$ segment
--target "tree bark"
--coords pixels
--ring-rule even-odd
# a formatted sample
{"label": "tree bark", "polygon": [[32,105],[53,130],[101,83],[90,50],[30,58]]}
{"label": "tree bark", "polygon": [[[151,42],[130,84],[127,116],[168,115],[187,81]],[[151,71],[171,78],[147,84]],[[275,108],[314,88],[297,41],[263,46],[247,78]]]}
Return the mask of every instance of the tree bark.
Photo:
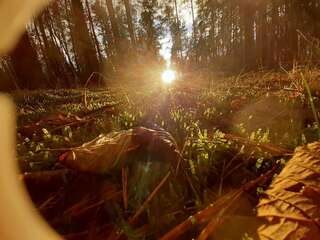
{"label": "tree bark", "polygon": [[93,38],[96,48],[97,53],[99,58],[100,64],[103,60],[101,53],[101,50],[99,44],[99,42],[97,36],[95,32],[92,16],[92,15],[89,3],[88,4],[88,0],[85,0],[86,7],[88,12],[88,17],[90,25]]}
{"label": "tree bark", "polygon": [[99,71],[99,65],[97,57],[95,53],[95,48],[92,42],[87,25],[85,16],[83,6],[80,0],[71,0],[72,4],[73,20],[73,27],[72,32],[75,50],[75,56],[79,65],[79,76],[82,83],[85,83],[89,77],[93,72]]}
{"label": "tree bark", "polygon": [[194,5],[193,0],[190,0],[190,4],[192,17],[193,34],[194,39],[196,36],[196,27],[195,20],[194,9]]}
{"label": "tree bark", "polygon": [[42,70],[41,63],[38,58],[36,52],[31,44],[29,35],[26,31],[22,36],[20,40],[14,50],[10,54],[11,61],[18,81],[19,85],[27,89],[34,89],[44,87],[45,76]]}
{"label": "tree bark", "polygon": [[250,70],[254,69],[255,65],[255,57],[254,55],[255,51],[254,30],[254,14],[255,10],[253,5],[254,3],[250,1],[248,2],[243,2],[241,6],[241,10],[242,14],[241,15],[243,23],[242,24],[244,41],[243,44],[244,56],[243,62],[244,60],[244,67],[245,65],[248,70]]}
{"label": "tree bark", "polygon": [[180,61],[184,60],[183,59],[182,46],[181,29],[180,24],[181,26],[178,12],[177,0],[174,0],[175,10],[176,17],[177,31],[178,45],[177,43],[178,47],[177,45],[180,55]]}
{"label": "tree bark", "polygon": [[113,34],[114,40],[114,44],[116,48],[117,54],[120,55],[121,55],[121,39],[119,29],[116,18],[114,10],[113,1],[114,0],[106,0],[107,9],[109,14],[109,18],[111,23],[111,26]]}
{"label": "tree bark", "polygon": [[136,44],[136,42],[134,28],[132,19],[131,8],[129,0],[123,0],[124,2],[125,7],[126,11],[126,15],[127,19],[128,29],[132,45],[135,46]]}

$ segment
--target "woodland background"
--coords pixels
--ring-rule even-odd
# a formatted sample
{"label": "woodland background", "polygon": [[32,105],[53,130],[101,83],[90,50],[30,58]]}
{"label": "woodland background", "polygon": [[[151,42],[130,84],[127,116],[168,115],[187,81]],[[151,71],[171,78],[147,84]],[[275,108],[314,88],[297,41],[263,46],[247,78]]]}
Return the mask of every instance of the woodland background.
{"label": "woodland background", "polygon": [[[99,0],[58,0],[53,2],[25,28],[27,30],[14,50],[7,56],[0,59],[0,78],[7,79],[0,87],[3,90],[47,88],[64,88],[83,87],[93,72],[102,73],[93,76],[89,83],[99,86],[129,79],[133,82],[144,82],[154,78],[166,64],[160,53],[161,43],[164,39],[169,39],[171,46],[171,60],[173,67],[186,73],[208,74],[219,72],[235,74],[246,71],[265,69],[285,68],[289,69],[296,64],[318,65],[320,61],[318,55],[320,43],[320,0],[260,0],[254,1],[242,0]],[[188,11],[192,19],[192,26],[188,26],[182,12]]]}
{"label": "woodland background", "polygon": [[[74,0],[54,1],[39,15],[29,23],[16,48],[0,61],[1,90],[10,91],[17,108],[17,155],[21,176],[37,209],[52,227],[65,239],[72,240],[159,239],[163,240],[186,239],[276,239],[302,239],[319,240],[320,194],[319,184],[320,168],[320,70],[320,0]],[[159,80],[169,62],[179,79],[170,85]]]}

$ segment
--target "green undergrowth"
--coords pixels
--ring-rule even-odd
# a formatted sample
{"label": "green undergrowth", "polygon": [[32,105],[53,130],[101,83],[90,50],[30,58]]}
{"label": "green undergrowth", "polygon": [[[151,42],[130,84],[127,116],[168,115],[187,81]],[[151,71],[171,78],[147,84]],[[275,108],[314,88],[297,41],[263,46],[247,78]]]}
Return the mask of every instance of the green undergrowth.
{"label": "green undergrowth", "polygon": [[[190,198],[185,205],[196,210],[200,209],[230,190],[238,187],[278,164],[280,170],[288,160],[288,156],[275,156],[258,145],[269,144],[292,152],[296,147],[319,139],[319,96],[312,84],[307,82],[313,75],[302,75],[308,80],[303,81],[295,75],[265,73],[258,75],[248,75],[222,81],[214,88],[184,86],[181,82],[169,88],[141,90],[125,89],[118,90],[108,89],[91,90],[87,92],[87,106],[84,105],[84,90],[69,90],[29,91],[13,93],[13,97],[17,105],[18,117],[18,128],[35,122],[58,113],[64,114],[67,119],[69,116],[90,117],[91,121],[78,126],[64,126],[58,129],[49,125],[28,136],[18,132],[17,140],[18,157],[22,173],[63,168],[57,161],[58,156],[67,148],[77,146],[91,140],[100,134],[129,129],[140,126],[156,129],[164,129],[172,135],[177,143],[187,165],[185,174],[189,177]],[[114,110],[96,115],[88,113],[111,105]],[[252,194],[255,202],[267,185],[259,186]],[[237,141],[229,137],[229,134],[250,141],[251,145],[244,141]],[[124,231],[129,231],[128,226],[124,225]],[[305,91],[306,82],[309,90]],[[254,143],[259,147],[253,148]]]}
{"label": "green undergrowth", "polygon": [[[236,79],[237,83],[230,86],[224,82],[215,88],[197,88],[176,86],[169,88],[133,91],[129,89],[120,91],[101,89],[87,91],[87,107],[84,106],[83,90],[71,90],[63,89],[59,90],[18,92],[13,94],[18,110],[18,127],[43,119],[58,112],[67,115],[85,116],[86,112],[98,109],[108,105],[113,106],[118,110],[111,114],[104,114],[96,116],[92,123],[74,127],[66,126],[57,130],[49,127],[28,137],[18,134],[18,153],[20,162],[23,163],[23,170],[29,171],[43,169],[55,166],[57,152],[45,151],[47,149],[53,149],[77,146],[101,134],[141,126],[152,128],[162,128],[171,133],[179,145],[189,162],[191,174],[205,176],[204,172],[221,171],[221,161],[227,161],[244,146],[238,143],[231,143],[222,137],[224,133],[231,133],[259,143],[269,143],[292,150],[296,147],[318,139],[319,126],[313,114],[318,114],[319,104],[319,98],[315,95],[311,106],[309,101],[310,97],[306,91],[298,92],[299,88],[286,90],[287,81],[281,76],[270,74],[267,81],[250,80],[253,76],[246,76],[243,81]],[[286,83],[275,91],[263,88],[271,78],[276,82],[276,78]],[[254,83],[253,87],[242,88],[244,82]],[[240,145],[235,147],[231,144]]]}

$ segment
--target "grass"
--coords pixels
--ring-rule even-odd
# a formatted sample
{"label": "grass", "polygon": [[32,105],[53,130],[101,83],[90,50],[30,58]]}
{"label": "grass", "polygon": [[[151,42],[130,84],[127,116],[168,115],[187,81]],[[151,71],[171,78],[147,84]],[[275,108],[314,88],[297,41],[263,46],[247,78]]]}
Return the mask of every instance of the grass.
{"label": "grass", "polygon": [[[157,200],[163,205],[165,216],[158,213],[165,220],[165,224],[161,220],[161,234],[157,232],[159,221],[150,215],[144,217],[145,222],[152,223],[145,239],[155,239],[178,223],[231,189],[237,189],[246,182],[268,171],[276,164],[281,168],[289,158],[285,155],[281,156],[269,151],[270,147],[292,150],[296,147],[319,139],[319,98],[312,96],[313,89],[309,82],[312,74],[307,77],[301,73],[306,92],[301,91],[297,74],[269,73],[252,73],[227,79],[215,79],[216,86],[211,85],[210,89],[192,82],[187,83],[178,83],[170,89],[162,88],[158,86],[136,89],[121,86],[121,92],[116,89],[98,89],[86,91],[86,104],[83,103],[83,90],[58,90],[19,92],[13,94],[18,109],[18,128],[61,113],[66,117],[81,116],[97,111],[90,122],[79,125],[57,128],[49,124],[33,134],[18,133],[18,141],[17,145],[19,161],[22,172],[34,172],[64,168],[57,161],[58,155],[62,152],[49,150],[78,146],[96,137],[100,134],[129,129],[140,126],[156,129],[163,129],[171,133],[178,145],[187,165],[185,174],[188,180],[188,184],[169,186],[168,194],[160,195]],[[117,206],[112,206],[112,212],[120,222],[119,227],[130,236],[136,232],[126,224],[124,210]],[[252,207],[267,185],[259,185],[251,195]],[[98,112],[102,107],[115,105],[112,112]],[[250,239],[244,228],[239,234],[244,239]],[[156,202],[152,202],[149,211],[155,211]],[[172,196],[175,202],[169,202],[168,195]],[[179,193],[185,197],[178,201]]]}
{"label": "grass", "polygon": [[320,139],[320,124],[318,115],[318,111],[317,111],[314,103],[314,99],[311,92],[309,85],[304,75],[304,74],[301,73],[301,76],[306,90],[308,99],[311,107],[312,113],[314,117],[314,120],[317,125],[318,129],[318,135]]}

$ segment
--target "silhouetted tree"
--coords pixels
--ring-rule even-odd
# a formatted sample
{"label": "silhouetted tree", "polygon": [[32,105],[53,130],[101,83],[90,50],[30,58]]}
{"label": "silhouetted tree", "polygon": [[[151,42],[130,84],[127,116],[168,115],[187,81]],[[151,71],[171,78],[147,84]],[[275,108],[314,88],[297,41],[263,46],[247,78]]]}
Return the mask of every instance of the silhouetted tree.
{"label": "silhouetted tree", "polygon": [[37,56],[37,54],[34,48],[31,44],[30,38],[27,31],[22,36],[20,40],[14,50],[10,54],[10,56],[13,68],[14,69],[18,84],[23,88],[30,89],[34,89],[40,87],[45,87],[45,76],[42,70],[41,64]]}

